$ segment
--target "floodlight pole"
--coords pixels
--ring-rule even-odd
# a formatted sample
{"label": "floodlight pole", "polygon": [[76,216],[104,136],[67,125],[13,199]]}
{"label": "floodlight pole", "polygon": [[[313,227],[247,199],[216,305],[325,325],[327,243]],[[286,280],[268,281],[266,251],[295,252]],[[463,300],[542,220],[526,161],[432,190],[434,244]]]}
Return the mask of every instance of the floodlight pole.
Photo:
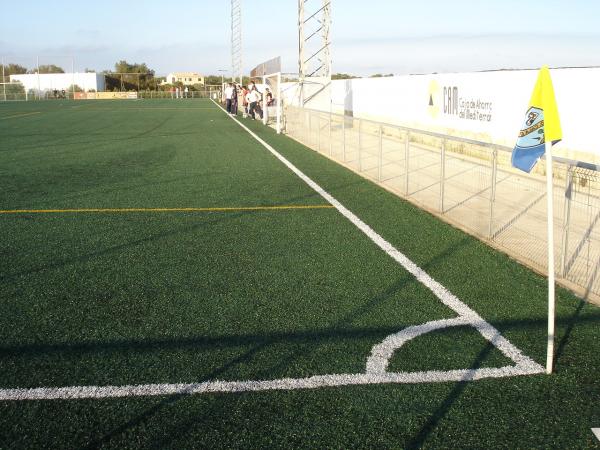
{"label": "floodlight pole", "polygon": [[242,61],[243,57],[242,46],[242,13],[241,0],[231,0],[231,48],[232,70],[232,80],[235,84],[235,79],[239,77],[239,85],[243,84],[243,66]]}
{"label": "floodlight pole", "polygon": [[299,106],[304,108],[304,80],[306,72],[306,64],[304,54],[305,46],[304,23],[305,25],[304,16],[305,11],[304,6],[305,0],[298,0],[298,21],[299,43],[299,58],[298,62],[299,66]]}
{"label": "floodlight pole", "polygon": [[331,4],[332,0],[321,0],[321,6],[312,13],[306,11],[306,3],[313,4],[317,0],[298,0],[298,22],[299,44],[299,88],[300,106],[304,108],[305,102],[305,96],[304,87],[306,82],[306,78],[314,77],[330,79],[331,75],[331,54],[330,50],[331,44],[330,36],[331,14]]}

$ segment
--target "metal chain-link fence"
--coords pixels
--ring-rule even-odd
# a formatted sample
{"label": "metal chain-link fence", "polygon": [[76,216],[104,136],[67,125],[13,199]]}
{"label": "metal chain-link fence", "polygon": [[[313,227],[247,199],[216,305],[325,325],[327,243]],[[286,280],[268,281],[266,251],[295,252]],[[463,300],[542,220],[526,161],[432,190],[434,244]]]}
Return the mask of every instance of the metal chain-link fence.
{"label": "metal chain-link fence", "polygon": [[[509,254],[535,270],[547,273],[546,189],[543,164],[539,164],[531,175],[512,168],[510,164],[511,149],[497,145],[302,108],[287,105],[284,111],[285,132],[291,137],[342,164]],[[600,301],[600,166],[555,157],[554,170],[554,204],[556,272],[558,282],[589,300]]]}

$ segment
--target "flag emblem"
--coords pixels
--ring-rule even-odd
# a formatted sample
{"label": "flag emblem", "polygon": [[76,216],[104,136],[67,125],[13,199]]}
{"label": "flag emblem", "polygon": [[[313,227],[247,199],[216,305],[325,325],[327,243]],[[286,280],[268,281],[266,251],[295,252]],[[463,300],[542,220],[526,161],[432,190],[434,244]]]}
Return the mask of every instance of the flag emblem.
{"label": "flag emblem", "polygon": [[531,107],[527,113],[527,116],[524,128],[520,131],[518,140],[516,145],[521,148],[528,148],[535,147],[542,144],[545,144],[544,125],[543,111],[539,108]]}

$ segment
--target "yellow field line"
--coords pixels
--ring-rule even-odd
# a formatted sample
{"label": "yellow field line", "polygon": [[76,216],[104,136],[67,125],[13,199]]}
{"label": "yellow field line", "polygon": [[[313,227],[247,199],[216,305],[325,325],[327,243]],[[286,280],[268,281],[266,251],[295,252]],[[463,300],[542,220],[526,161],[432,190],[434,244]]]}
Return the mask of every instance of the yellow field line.
{"label": "yellow field line", "polygon": [[231,207],[183,208],[95,208],[73,209],[19,210],[0,210],[0,214],[48,214],[71,213],[120,213],[143,212],[225,212],[248,211],[266,211],[289,210],[327,209],[333,208],[333,205],[285,205],[283,206],[265,206],[243,207]]}
{"label": "yellow field line", "polygon": [[39,114],[42,112],[29,112],[31,113],[26,113],[8,116],[0,117],[0,120],[23,117],[33,115]]}

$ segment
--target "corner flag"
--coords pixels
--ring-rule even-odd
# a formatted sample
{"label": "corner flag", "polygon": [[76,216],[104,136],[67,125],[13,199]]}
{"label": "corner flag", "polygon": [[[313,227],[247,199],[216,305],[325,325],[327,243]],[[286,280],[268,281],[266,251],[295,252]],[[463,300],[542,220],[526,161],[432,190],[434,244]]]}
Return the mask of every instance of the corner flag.
{"label": "corner flag", "polygon": [[544,153],[546,143],[557,144],[562,138],[562,132],[552,83],[548,67],[544,66],[540,70],[531,98],[525,120],[515,147],[513,151],[511,161],[513,166],[529,173]]}
{"label": "corner flag", "polygon": [[555,277],[554,254],[553,174],[552,151],[552,145],[562,140],[562,132],[550,74],[548,67],[544,66],[540,69],[523,126],[513,153],[511,161],[513,166],[529,173],[544,153],[546,153],[547,214],[548,272],[548,326],[546,374],[552,373],[554,352],[555,318]]}

